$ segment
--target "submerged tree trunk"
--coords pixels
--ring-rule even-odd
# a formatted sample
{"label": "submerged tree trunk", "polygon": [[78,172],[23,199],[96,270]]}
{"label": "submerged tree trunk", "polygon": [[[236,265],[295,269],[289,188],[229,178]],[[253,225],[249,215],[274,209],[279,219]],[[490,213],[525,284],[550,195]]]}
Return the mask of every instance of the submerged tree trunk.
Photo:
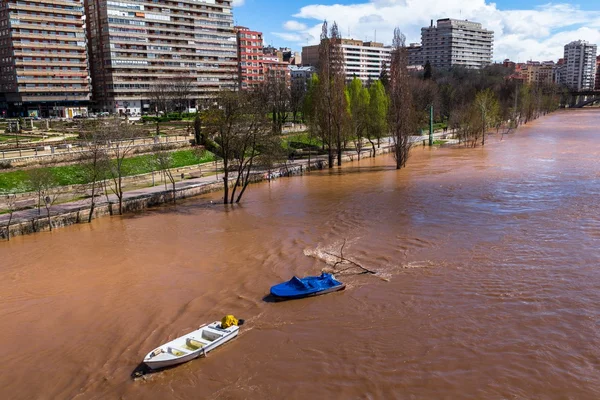
{"label": "submerged tree trunk", "polygon": [[88,219],[88,223],[91,223],[92,217],[93,219],[93,214],[95,207],[95,199],[96,185],[96,181],[95,179],[92,183],[91,200],[91,205],[89,214]]}

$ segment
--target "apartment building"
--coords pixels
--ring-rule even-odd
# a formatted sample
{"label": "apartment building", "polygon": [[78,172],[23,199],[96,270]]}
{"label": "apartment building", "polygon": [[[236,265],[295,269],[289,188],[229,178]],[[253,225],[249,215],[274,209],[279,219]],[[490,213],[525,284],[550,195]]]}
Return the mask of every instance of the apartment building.
{"label": "apartment building", "polygon": [[96,0],[85,0],[94,101],[95,108],[103,111],[132,114],[152,113],[154,109],[152,97],[158,85],[183,83],[189,87],[188,107],[193,109],[197,99],[209,98],[221,89],[234,89],[237,84],[238,73],[236,39],[233,25],[232,0]]}
{"label": "apartment building", "polygon": [[83,0],[3,0],[0,4],[0,113],[5,116],[72,117],[79,114],[86,114],[91,91],[90,87],[86,44]]}
{"label": "apartment building", "polygon": [[[341,44],[344,60],[344,67],[347,80],[352,80],[355,76],[365,83],[378,79],[384,62],[389,66],[390,61],[391,47],[386,47],[382,43],[374,42],[364,42],[360,40],[350,39],[341,39]],[[318,66],[318,51],[319,45],[307,46],[302,48],[302,58],[304,65],[314,66]]]}
{"label": "apartment building", "polygon": [[268,78],[276,78],[286,80],[289,86],[290,80],[290,74],[287,67],[290,63],[282,61],[283,53],[279,53],[272,47],[263,47],[263,32],[253,31],[246,27],[236,26],[237,40],[239,87],[242,90],[256,87],[262,83]]}
{"label": "apartment building", "polygon": [[596,59],[596,69],[595,86],[595,90],[600,91],[600,56],[597,56]]}
{"label": "apartment building", "polygon": [[538,86],[544,86],[554,84],[559,65],[554,63],[554,61],[533,61],[531,60],[526,63],[516,63],[507,59],[503,61],[503,66],[512,69],[513,73],[508,78],[523,84],[527,83],[528,84]]}
{"label": "apartment building", "polygon": [[316,73],[316,68],[311,66],[305,66],[289,65],[288,68],[290,72],[291,78],[291,87],[293,92],[298,92],[303,93],[307,91],[310,80],[313,74]]}
{"label": "apartment building", "polygon": [[552,84],[554,80],[554,75],[555,65],[553,61],[548,61],[544,62],[528,62],[526,69],[526,79],[527,83],[540,86],[544,86]]}
{"label": "apartment building", "polygon": [[429,62],[433,68],[448,69],[454,66],[461,66],[478,69],[490,64],[492,59],[493,47],[493,31],[484,29],[480,23],[464,20],[446,18],[437,20],[437,26],[431,21],[430,27],[425,27],[421,29],[422,41],[421,55],[423,64]]}
{"label": "apartment building", "polygon": [[255,87],[259,84],[264,81],[264,77],[262,64],[263,56],[263,32],[253,31],[246,27],[237,26],[235,28],[237,40],[238,68],[238,80],[240,89],[245,89]]}
{"label": "apartment building", "polygon": [[265,79],[270,78],[276,78],[281,80],[285,80],[288,86],[290,85],[290,72],[288,68],[289,64],[288,62],[281,61],[278,56],[266,55],[263,54],[263,58],[262,62],[263,72]]}
{"label": "apartment building", "polygon": [[593,90],[595,86],[596,74],[596,60],[597,46],[586,41],[581,40],[574,41],[564,46],[564,64],[560,83],[575,91],[589,90]]}
{"label": "apartment building", "polygon": [[408,66],[422,66],[424,65],[422,53],[422,46],[418,43],[412,43],[407,47],[408,61]]}

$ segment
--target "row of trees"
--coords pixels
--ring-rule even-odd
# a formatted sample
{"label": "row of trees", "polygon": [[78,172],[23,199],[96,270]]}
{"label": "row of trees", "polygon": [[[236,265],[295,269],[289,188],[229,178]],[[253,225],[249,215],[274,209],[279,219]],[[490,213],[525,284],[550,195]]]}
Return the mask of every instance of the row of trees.
{"label": "row of trees", "polygon": [[421,127],[426,126],[433,108],[434,119],[455,130],[459,140],[467,146],[485,145],[486,133],[493,129],[504,134],[529,121],[558,108],[565,95],[556,85],[524,84],[508,78],[513,71],[500,65],[494,65],[478,70],[455,67],[449,70],[434,70],[428,63],[422,72],[414,72],[408,68],[408,57],[404,35],[396,28],[394,32],[390,65],[384,65],[378,80],[367,82],[366,87],[356,77],[347,85],[340,35],[336,23],[329,29],[326,21],[322,28],[317,72],[312,78],[303,102],[303,113],[311,134],[322,142],[329,155],[329,165],[333,167],[335,155],[339,166],[343,149],[351,140],[359,155],[365,140],[369,140],[375,152],[374,142],[385,136],[392,138],[397,169],[404,167],[409,156],[412,135],[418,135]]}
{"label": "row of trees", "polygon": [[[390,64],[383,67],[380,78],[364,85],[357,77],[347,83],[339,30],[335,22],[330,28],[326,21],[322,28],[317,72],[311,78],[306,92],[290,88],[284,77],[270,74],[263,85],[248,91],[222,91],[203,103],[194,123],[196,143],[211,151],[223,161],[224,204],[240,202],[251,179],[251,170],[258,168],[269,169],[287,159],[287,152],[282,145],[282,128],[291,112],[294,122],[300,113],[308,128],[310,141],[315,140],[328,155],[329,167],[341,164],[343,151],[352,144],[359,158],[368,142],[374,155],[377,144],[384,138],[391,138],[397,169],[407,166],[413,136],[425,125],[433,106],[435,121],[446,122],[463,144],[471,146],[485,145],[486,132],[493,129],[504,134],[529,121],[556,109],[561,101],[561,91],[555,86],[522,85],[507,78],[512,71],[496,64],[477,71],[457,67],[447,71],[435,70],[428,64],[424,71],[415,73],[409,70],[404,34],[395,29]],[[127,140],[141,133],[116,119],[101,121],[82,138],[89,143],[89,157],[84,167],[90,193],[90,221],[93,213],[98,192],[112,191],[119,200],[119,214],[123,211],[123,178],[126,174],[125,159],[133,153],[133,142]],[[150,92],[156,113],[187,110],[192,99],[192,81],[189,76],[182,76],[154,86]],[[155,167],[171,185],[175,201],[175,178],[172,173],[173,161],[169,150],[159,145],[153,151]],[[38,206],[53,205],[51,176],[33,177],[38,195]],[[15,200],[12,196],[6,203],[14,206]],[[230,177],[234,180],[233,187],[229,186]]]}
{"label": "row of trees", "polygon": [[303,112],[311,134],[322,142],[328,153],[329,167],[333,167],[336,157],[338,166],[342,161],[342,152],[346,147],[348,142],[353,142],[359,157],[365,140],[369,141],[375,154],[375,142],[379,142],[382,137],[391,136],[394,146],[394,154],[398,170],[406,165],[410,147],[410,136],[414,134],[416,119],[414,118],[406,49],[404,37],[398,29],[395,29],[390,70],[386,80],[378,80],[365,87],[359,79],[355,78],[347,85],[340,34],[335,21],[329,31],[326,21],[322,27],[317,74],[313,75],[303,102]]}

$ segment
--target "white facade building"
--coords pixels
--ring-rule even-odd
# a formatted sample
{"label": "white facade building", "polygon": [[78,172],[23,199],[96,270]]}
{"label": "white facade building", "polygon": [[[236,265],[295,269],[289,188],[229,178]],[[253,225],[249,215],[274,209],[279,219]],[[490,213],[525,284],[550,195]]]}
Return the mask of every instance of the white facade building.
{"label": "white facade building", "polygon": [[561,72],[560,78],[560,82],[572,90],[580,91],[585,90],[593,90],[595,86],[596,64],[597,45],[589,43],[585,41],[579,40],[570,43],[564,46],[564,65]]}
{"label": "white facade building", "polygon": [[447,19],[438,19],[435,27],[432,19],[430,27],[421,28],[422,46],[420,53],[422,64],[429,62],[432,67],[436,68],[447,69],[453,66],[461,66],[478,69],[490,64],[492,59],[493,47],[493,31],[484,29],[480,23],[463,20]]}
{"label": "white facade building", "polygon": [[[365,83],[379,79],[384,61],[389,69],[392,47],[385,47],[382,43],[372,42],[364,42],[360,40],[348,39],[341,39],[341,44],[344,60],[344,67],[347,81],[352,80],[355,76]],[[318,45],[303,47],[302,54],[302,58],[304,65],[317,66],[318,62]]]}

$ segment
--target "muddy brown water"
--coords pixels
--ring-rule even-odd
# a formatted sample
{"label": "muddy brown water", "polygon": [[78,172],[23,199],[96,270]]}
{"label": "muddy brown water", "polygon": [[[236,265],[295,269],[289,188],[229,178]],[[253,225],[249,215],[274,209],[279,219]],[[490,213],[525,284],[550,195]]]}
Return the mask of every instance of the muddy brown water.
{"label": "muddy brown water", "polygon": [[[240,207],[226,208],[218,203],[219,192],[137,215],[111,218],[0,243],[0,371],[0,399],[234,399],[600,399],[600,270],[600,219],[598,205],[600,190],[600,110],[582,110],[552,114],[532,123],[502,141],[491,135],[484,149],[415,149],[407,169],[396,171],[389,156],[355,162],[336,169],[252,186]],[[228,313],[247,319],[238,338],[207,357],[134,381],[129,376],[146,353],[158,345]],[[297,275],[318,274],[346,238],[345,255],[379,272],[381,276],[351,275],[339,277],[349,285],[345,291],[314,298],[281,303],[262,301],[271,285]]]}

